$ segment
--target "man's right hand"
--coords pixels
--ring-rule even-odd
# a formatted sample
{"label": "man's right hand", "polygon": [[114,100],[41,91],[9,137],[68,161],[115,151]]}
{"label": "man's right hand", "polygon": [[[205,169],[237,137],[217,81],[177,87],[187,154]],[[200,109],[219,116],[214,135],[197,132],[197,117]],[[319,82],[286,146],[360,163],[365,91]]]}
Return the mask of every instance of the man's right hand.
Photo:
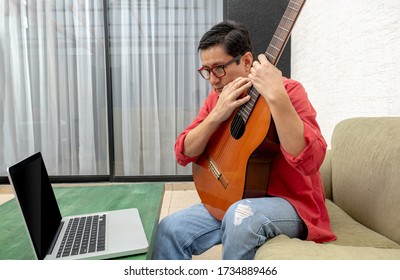
{"label": "man's right hand", "polygon": [[225,86],[219,96],[219,98],[215,107],[210,114],[209,117],[213,119],[214,122],[221,123],[229,118],[235,109],[240,106],[244,104],[250,100],[250,95],[245,95],[244,97],[240,97],[243,93],[249,89],[252,85],[248,77],[239,77],[234,80]]}

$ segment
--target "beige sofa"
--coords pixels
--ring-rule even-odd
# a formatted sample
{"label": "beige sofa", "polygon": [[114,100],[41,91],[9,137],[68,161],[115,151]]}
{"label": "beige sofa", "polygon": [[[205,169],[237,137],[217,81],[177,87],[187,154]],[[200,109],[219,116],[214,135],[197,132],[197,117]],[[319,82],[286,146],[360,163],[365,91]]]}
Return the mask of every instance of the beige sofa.
{"label": "beige sofa", "polygon": [[331,219],[331,226],[337,236],[337,240],[326,244],[318,244],[314,242],[291,239],[283,235],[273,238],[260,247],[256,254],[255,259],[387,259],[393,259],[400,260],[400,117],[377,117],[375,118],[355,118],[342,121],[335,127],[332,137],[331,148],[328,152],[321,170],[325,188],[327,208]]}

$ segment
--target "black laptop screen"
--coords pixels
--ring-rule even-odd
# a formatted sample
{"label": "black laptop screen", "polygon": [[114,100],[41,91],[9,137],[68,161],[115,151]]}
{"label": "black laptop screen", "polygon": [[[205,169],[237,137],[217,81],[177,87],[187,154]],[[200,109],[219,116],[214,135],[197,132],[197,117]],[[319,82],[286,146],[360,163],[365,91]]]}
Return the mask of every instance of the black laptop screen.
{"label": "black laptop screen", "polygon": [[40,153],[37,153],[9,168],[9,174],[23,214],[38,259],[44,259],[60,224],[61,218],[61,214],[51,185],[48,176],[43,160]]}

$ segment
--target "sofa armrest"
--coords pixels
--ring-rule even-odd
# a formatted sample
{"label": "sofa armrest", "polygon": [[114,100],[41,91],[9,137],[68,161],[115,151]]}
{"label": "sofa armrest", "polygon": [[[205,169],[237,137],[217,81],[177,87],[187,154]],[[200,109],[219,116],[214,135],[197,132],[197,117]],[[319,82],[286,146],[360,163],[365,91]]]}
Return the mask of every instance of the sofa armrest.
{"label": "sofa armrest", "polygon": [[320,170],[324,187],[325,194],[326,198],[332,200],[332,172],[331,155],[331,151],[327,150],[325,158],[323,163],[320,168]]}

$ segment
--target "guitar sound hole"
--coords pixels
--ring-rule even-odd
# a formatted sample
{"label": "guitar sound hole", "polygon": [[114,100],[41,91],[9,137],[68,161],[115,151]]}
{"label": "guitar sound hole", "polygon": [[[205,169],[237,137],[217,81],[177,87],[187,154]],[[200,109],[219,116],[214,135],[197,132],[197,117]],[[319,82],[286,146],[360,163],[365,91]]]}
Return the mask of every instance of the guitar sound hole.
{"label": "guitar sound hole", "polygon": [[245,129],[245,123],[241,116],[237,114],[234,118],[231,124],[230,131],[231,134],[234,139],[240,139],[244,133]]}

